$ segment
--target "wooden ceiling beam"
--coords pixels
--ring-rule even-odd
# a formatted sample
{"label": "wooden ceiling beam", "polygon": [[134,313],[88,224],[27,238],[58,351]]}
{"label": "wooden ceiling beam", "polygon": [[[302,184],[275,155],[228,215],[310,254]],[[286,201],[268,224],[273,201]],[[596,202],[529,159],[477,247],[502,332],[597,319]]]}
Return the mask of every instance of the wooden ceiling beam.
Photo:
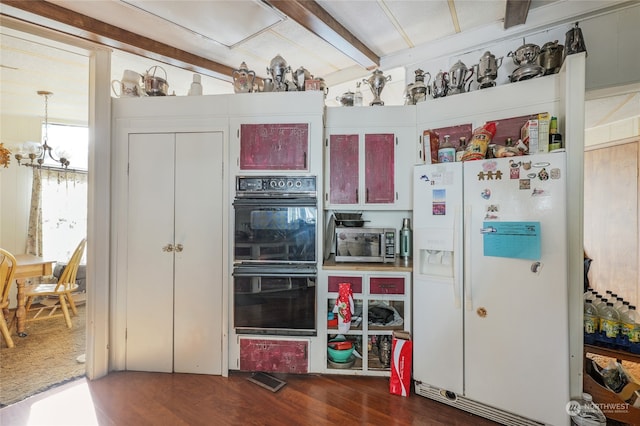
{"label": "wooden ceiling beam", "polygon": [[363,43],[343,26],[327,12],[316,2],[312,0],[265,0],[265,2],[281,12],[343,53],[367,69],[373,69],[379,67],[380,63],[380,57],[373,52]]}
{"label": "wooden ceiling beam", "polygon": [[530,6],[531,0],[507,0],[506,5],[504,24],[504,28],[505,30],[514,26],[524,24],[526,20]]}
{"label": "wooden ceiling beam", "polygon": [[233,68],[137,34],[42,0],[2,0],[3,6],[10,6],[35,15],[43,19],[33,19],[31,23],[116,49],[185,69],[226,81],[232,81]]}

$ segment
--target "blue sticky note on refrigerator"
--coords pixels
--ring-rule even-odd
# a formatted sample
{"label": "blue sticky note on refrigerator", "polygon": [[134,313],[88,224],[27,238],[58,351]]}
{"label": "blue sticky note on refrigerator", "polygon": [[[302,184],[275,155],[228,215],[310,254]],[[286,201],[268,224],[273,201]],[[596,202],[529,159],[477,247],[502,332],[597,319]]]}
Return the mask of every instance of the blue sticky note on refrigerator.
{"label": "blue sticky note on refrigerator", "polygon": [[482,231],[483,237],[483,247],[485,256],[512,258],[534,260],[540,260],[541,256],[541,245],[540,222],[497,222],[484,222]]}

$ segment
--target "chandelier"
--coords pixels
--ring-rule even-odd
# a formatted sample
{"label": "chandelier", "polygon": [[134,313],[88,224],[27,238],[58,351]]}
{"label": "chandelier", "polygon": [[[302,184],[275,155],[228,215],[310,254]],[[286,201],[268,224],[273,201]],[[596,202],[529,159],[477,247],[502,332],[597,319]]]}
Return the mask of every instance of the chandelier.
{"label": "chandelier", "polygon": [[[31,142],[25,143],[23,146],[15,156],[19,164],[32,167],[41,167],[44,163],[47,156],[61,165],[65,169],[69,166],[70,162],[68,159],[69,155],[65,152],[57,152],[59,159],[54,158],[52,152],[53,148],[48,143],[48,98],[54,94],[48,91],[37,91],[37,95],[44,96],[45,102],[45,119],[43,143],[39,144]],[[22,163],[21,160],[30,160],[30,163]]]}

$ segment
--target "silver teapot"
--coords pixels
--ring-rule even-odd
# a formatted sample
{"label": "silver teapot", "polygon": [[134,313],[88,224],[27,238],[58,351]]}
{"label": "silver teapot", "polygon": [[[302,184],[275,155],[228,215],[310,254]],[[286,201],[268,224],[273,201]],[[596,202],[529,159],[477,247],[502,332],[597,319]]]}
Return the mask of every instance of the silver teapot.
{"label": "silver teapot", "polygon": [[292,71],[290,67],[282,56],[278,54],[271,60],[269,68],[267,66],[267,71],[272,77],[274,85],[274,91],[288,91],[289,85],[286,79],[286,73]]}
{"label": "silver teapot", "polygon": [[440,71],[436,76],[432,85],[432,94],[433,98],[438,98],[446,96],[448,91],[449,85],[449,77],[447,72]]}
{"label": "silver teapot", "polygon": [[469,83],[474,73],[474,68],[469,69],[465,64],[458,60],[451,68],[449,71],[449,84],[448,94],[451,95],[461,93],[463,93],[469,89],[465,90],[465,86]]}
{"label": "silver teapot", "polygon": [[521,46],[514,52],[510,51],[507,56],[513,58],[514,64],[518,66],[529,65],[535,65],[538,56],[540,52],[540,48],[538,45],[525,43]]}
{"label": "silver teapot", "polygon": [[495,86],[495,80],[497,79],[498,71],[503,61],[503,57],[497,58],[487,50],[480,59],[478,64],[473,66],[476,73],[476,79],[479,84],[479,88],[481,89]]}
{"label": "silver teapot", "polygon": [[[405,96],[405,105],[414,105],[425,100],[430,93],[431,92],[429,84],[431,77],[430,72],[425,72],[418,68],[415,72],[415,82],[407,85]],[[429,76],[426,82],[425,84],[425,76]]]}
{"label": "silver teapot", "polygon": [[343,106],[354,106],[355,94],[355,93],[349,90],[341,95],[336,97],[336,100]]}
{"label": "silver teapot", "polygon": [[379,70],[375,70],[372,74],[368,79],[362,79],[363,82],[367,83],[374,96],[373,100],[370,104],[370,106],[378,105],[383,106],[384,102],[380,98],[381,93],[386,83],[391,80],[391,76],[384,76],[383,71]]}
{"label": "silver teapot", "polygon": [[536,62],[545,69],[544,75],[554,74],[559,72],[563,62],[563,58],[564,46],[559,44],[557,39],[554,41],[545,43],[542,47]]}
{"label": "silver teapot", "polygon": [[238,69],[237,69],[232,72],[233,83],[234,93],[250,93],[254,91],[254,85],[256,76],[254,71],[249,70],[245,62],[243,61]]}
{"label": "silver teapot", "polygon": [[303,67],[299,67],[293,74],[293,82],[295,86],[298,91],[305,91],[305,84],[306,80],[309,80],[313,78],[309,71]]}

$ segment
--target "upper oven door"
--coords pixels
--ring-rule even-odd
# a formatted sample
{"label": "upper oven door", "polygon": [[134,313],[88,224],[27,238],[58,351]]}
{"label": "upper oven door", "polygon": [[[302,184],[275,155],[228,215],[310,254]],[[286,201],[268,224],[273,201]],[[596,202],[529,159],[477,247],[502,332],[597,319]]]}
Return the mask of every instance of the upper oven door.
{"label": "upper oven door", "polygon": [[234,246],[234,263],[316,263],[317,257],[316,249],[317,205],[317,198],[239,198],[234,201],[235,221]]}

